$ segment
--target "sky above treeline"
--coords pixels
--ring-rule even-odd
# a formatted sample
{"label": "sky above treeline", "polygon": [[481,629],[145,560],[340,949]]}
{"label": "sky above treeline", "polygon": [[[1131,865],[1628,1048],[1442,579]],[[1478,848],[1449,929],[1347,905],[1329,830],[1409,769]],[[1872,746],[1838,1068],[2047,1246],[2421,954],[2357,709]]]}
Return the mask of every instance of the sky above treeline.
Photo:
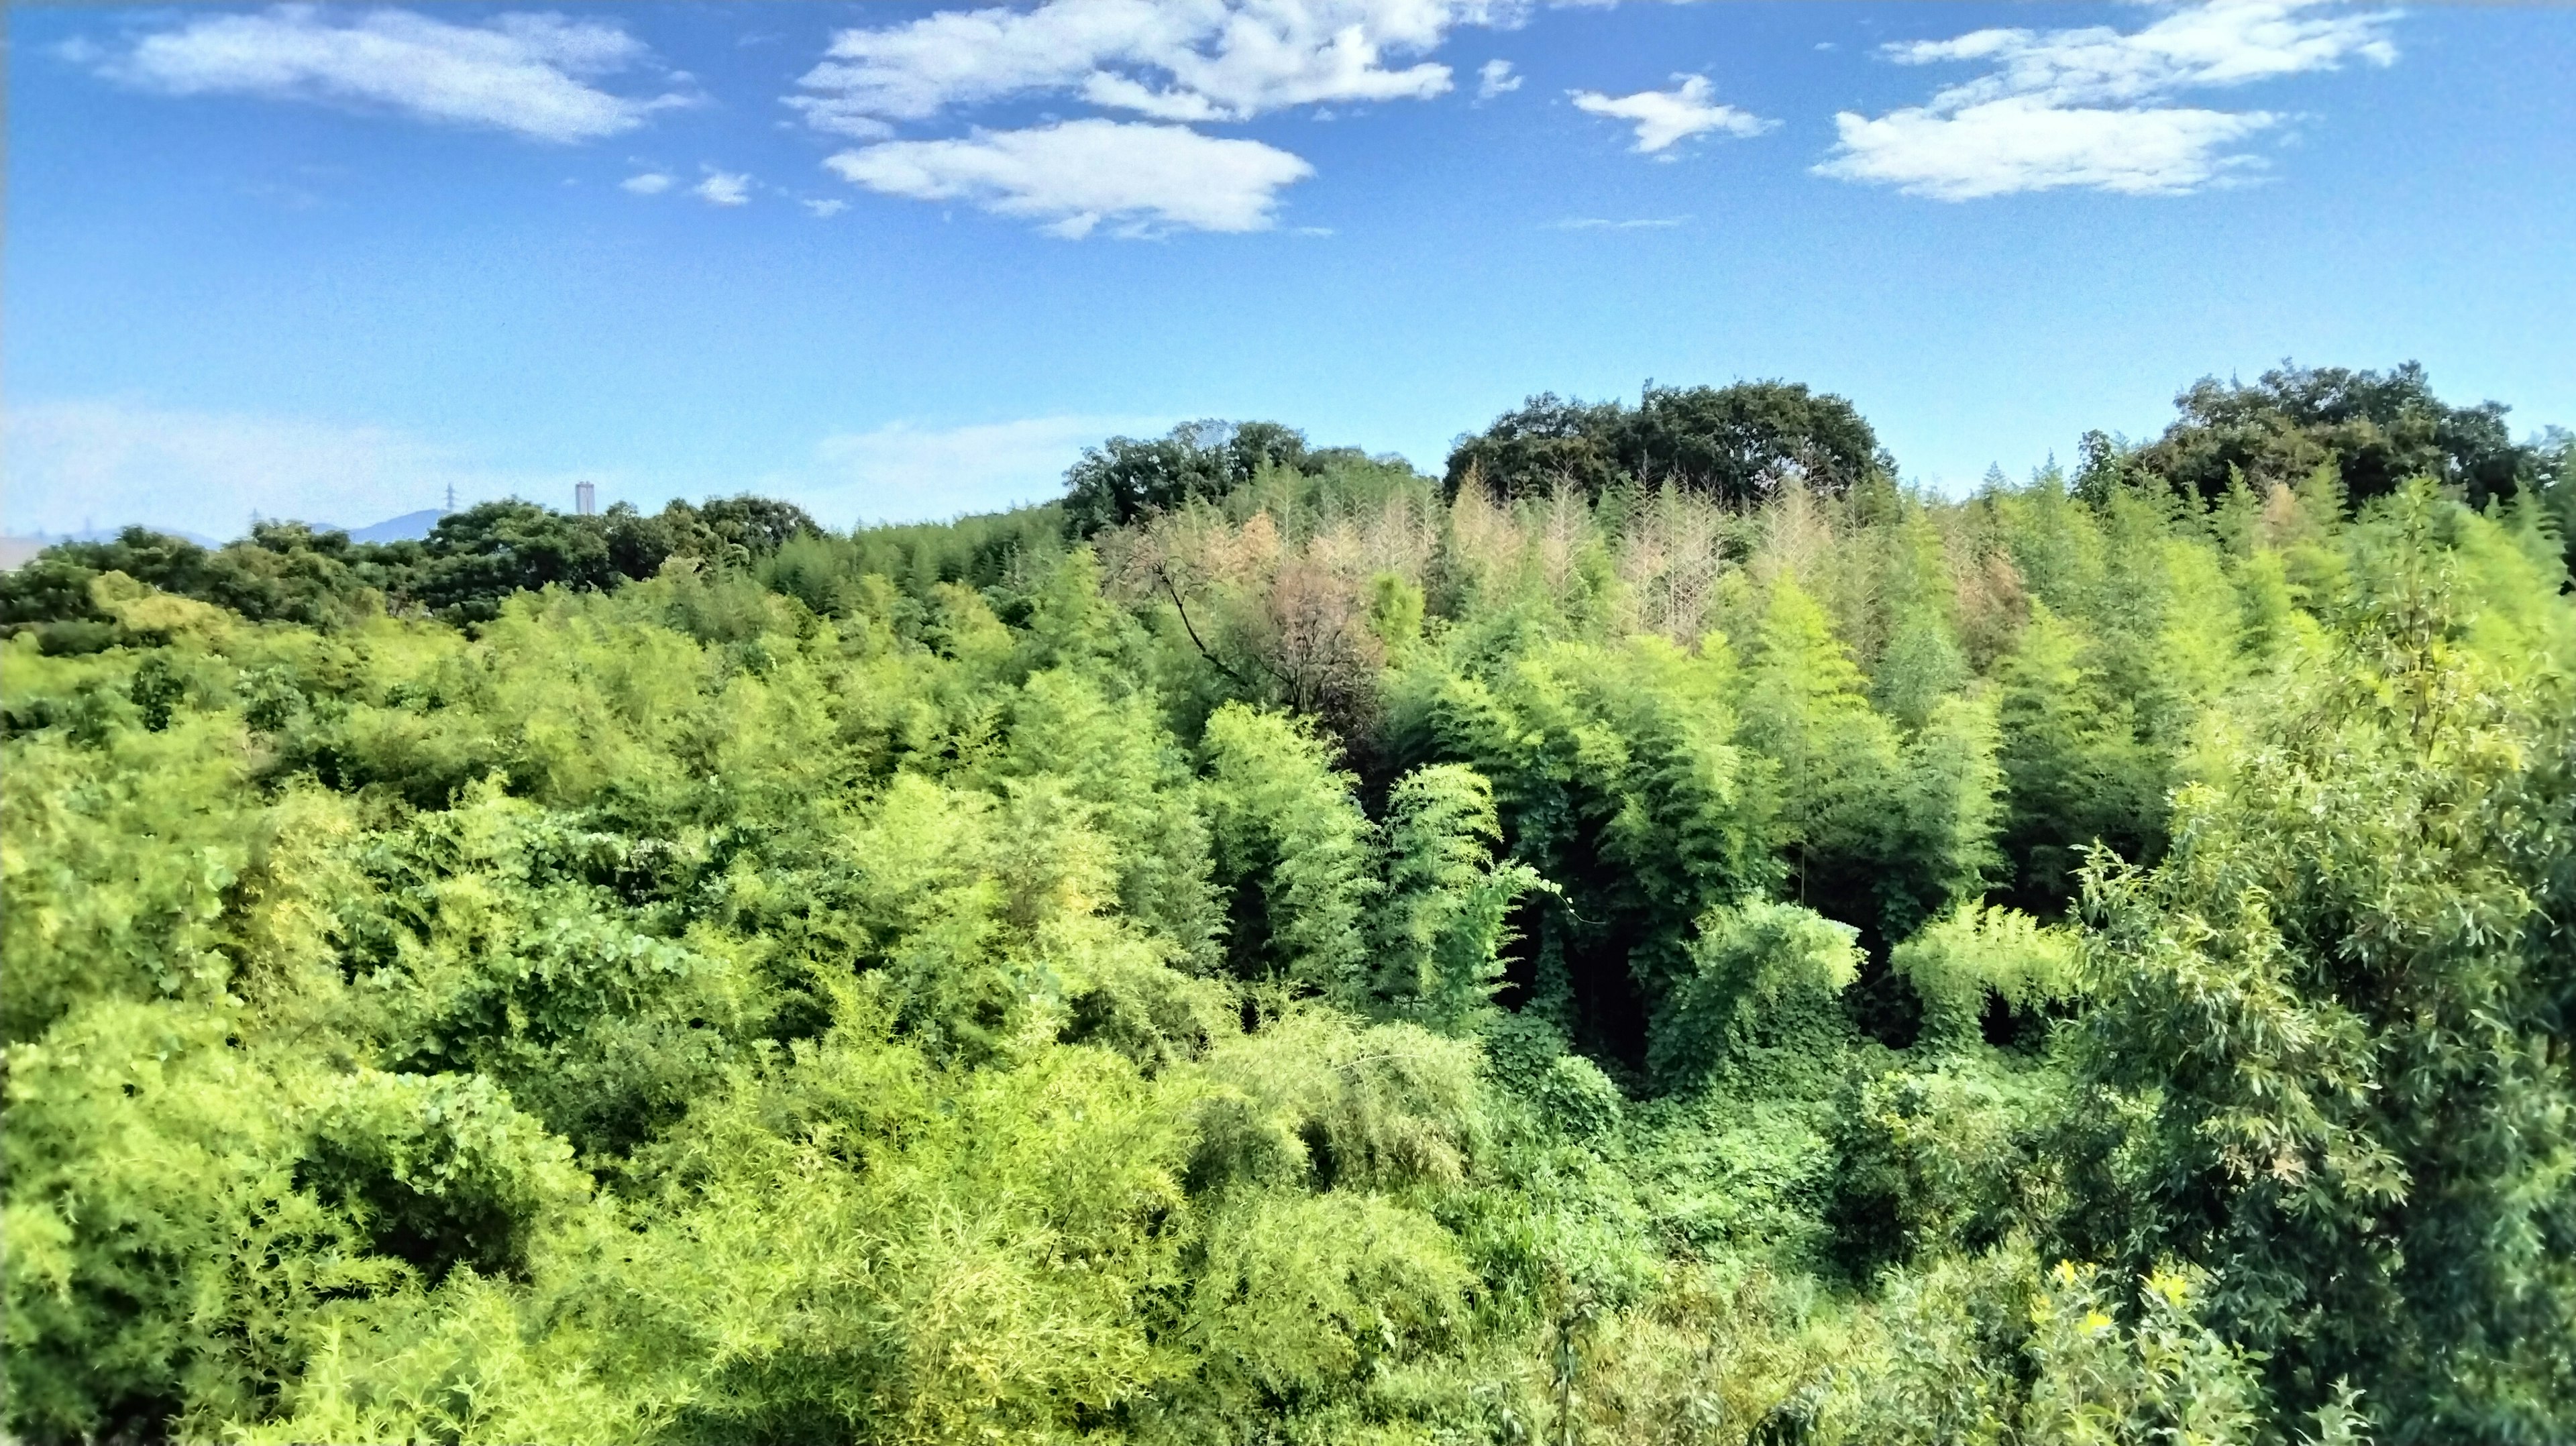
{"label": "sky above treeline", "polygon": [[1507,3],[1503,0],[1057,0],[1005,8],[734,4],[10,8],[5,253],[6,531],[55,533],[135,521],[231,537],[259,513],[354,527],[416,509],[516,494],[567,508],[582,477],[610,504],[753,490],[794,499],[830,524],[943,517],[1051,495],[1082,445],[1195,417],[1269,418],[1438,471],[1451,441],[1536,392],[1633,399],[1640,386],[1784,377],[1851,397],[1915,483],[1958,492],[1997,464],[2018,477],[2095,428],[2152,436],[2190,380],[2298,362],[2378,368],[2420,359],[2447,400],[2508,402],[2517,435],[2576,419],[2576,10],[2239,0],[2109,5]]}

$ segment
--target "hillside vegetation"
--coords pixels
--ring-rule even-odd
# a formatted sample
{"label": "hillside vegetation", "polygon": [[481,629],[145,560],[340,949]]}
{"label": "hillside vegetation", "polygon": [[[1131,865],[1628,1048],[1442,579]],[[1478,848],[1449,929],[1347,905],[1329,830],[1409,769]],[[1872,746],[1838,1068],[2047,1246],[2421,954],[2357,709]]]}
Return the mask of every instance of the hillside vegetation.
{"label": "hillside vegetation", "polygon": [[757,498],[575,519],[510,502],[449,516],[427,542],[371,547],[285,523],[214,551],[148,533],[56,549],[0,581],[8,1434],[27,1441],[1741,1443],[2534,1443],[2576,1440],[2576,604],[2567,587],[2576,486],[2563,436],[2512,446],[2496,409],[2444,408],[2413,369],[2202,384],[2155,442],[2090,438],[2081,469],[1948,499],[1907,491],[1850,405],[1785,385],[1650,390],[1637,408],[1542,398],[1463,443],[1444,479],[1259,424],[1104,443],[1046,508],[842,535]]}

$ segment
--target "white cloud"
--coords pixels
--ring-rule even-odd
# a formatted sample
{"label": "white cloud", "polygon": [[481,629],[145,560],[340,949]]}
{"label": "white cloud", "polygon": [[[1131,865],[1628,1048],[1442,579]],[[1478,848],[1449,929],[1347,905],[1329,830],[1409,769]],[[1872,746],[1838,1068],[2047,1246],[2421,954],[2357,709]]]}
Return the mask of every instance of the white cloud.
{"label": "white cloud", "polygon": [[2200,188],[2227,173],[2258,164],[2252,156],[2225,154],[2226,146],[2277,122],[2272,113],[2173,108],[2118,109],[2053,107],[2033,98],[2013,97],[1975,105],[1942,115],[1915,107],[1874,119],[1847,113],[1838,115],[1839,153],[1818,170],[1840,178],[1891,184],[1911,194],[1956,201],[2017,192],[2076,186],[2130,194],[2172,194]]}
{"label": "white cloud", "polygon": [[748,203],[751,178],[747,173],[727,173],[710,168],[705,178],[691,192],[709,204],[721,207],[737,207]]}
{"label": "white cloud", "polygon": [[1045,91],[1075,92],[1093,104],[1166,120],[1234,120],[1305,103],[1423,98],[1444,93],[1453,85],[1448,66],[1427,62],[1394,67],[1389,59],[1429,51],[1458,26],[1507,20],[1520,8],[1509,0],[1050,0],[1031,9],[948,10],[888,28],[842,30],[788,102],[819,128],[867,138],[890,134],[889,121],[926,119],[952,107]]}
{"label": "white cloud", "polygon": [[162,408],[116,400],[74,399],[11,404],[6,417],[6,482],[9,531],[62,533],[138,522],[226,539],[245,532],[252,512],[355,528],[438,504],[452,484],[462,504],[512,493],[569,504],[574,475],[486,467],[466,454],[395,429],[261,415]]}
{"label": "white cloud", "polygon": [[655,195],[666,191],[674,182],[670,175],[656,172],[646,172],[633,176],[618,184],[622,189],[638,195]]}
{"label": "white cloud", "polygon": [[1979,63],[1988,73],[1938,91],[1927,102],[1874,119],[1848,112],[1836,115],[1839,143],[1816,173],[1850,180],[1895,185],[1907,193],[1952,200],[2073,186],[2133,194],[2186,193],[2260,165],[2259,159],[2229,147],[2283,119],[2267,110],[2233,112],[2166,104],[2184,90],[2228,87],[2340,67],[2350,58],[2385,67],[2397,58],[2386,32],[2395,12],[2328,10],[2320,0],[2206,0],[2175,8],[2135,33],[2100,27],[2052,31],[1990,28],[1942,41],[1919,41],[1887,46],[1883,54],[1900,64]]}
{"label": "white cloud", "polygon": [[1120,235],[1150,235],[1169,227],[1227,232],[1263,230],[1272,226],[1278,190],[1314,173],[1310,165],[1292,154],[1254,141],[1206,137],[1180,126],[1088,119],[1025,130],[975,133],[967,139],[882,143],[834,155],[825,164],[847,181],[882,193],[928,200],[962,200],[994,213],[1043,221],[1049,233],[1077,239],[1107,220]]}
{"label": "white cloud", "polygon": [[764,486],[791,497],[829,525],[845,526],[864,521],[924,521],[1046,500],[1062,493],[1063,474],[1085,448],[1117,433],[1152,434],[1169,428],[1169,418],[1064,415],[944,429],[925,429],[905,422],[826,438],[816,446],[811,467],[799,473],[765,480]]}
{"label": "white cloud", "polygon": [[805,199],[800,202],[814,217],[826,219],[847,209],[848,202],[833,197],[832,199]]}
{"label": "white cloud", "polygon": [[1678,85],[1672,91],[1647,91],[1617,98],[1591,91],[1570,91],[1575,106],[1584,112],[1632,122],[1636,132],[1635,152],[1660,153],[1685,137],[1717,130],[1739,137],[1755,136],[1778,124],[1732,106],[1712,103],[1713,87],[1703,75],[1675,75]]}
{"label": "white cloud", "polygon": [[2131,103],[2158,99],[2185,88],[2228,86],[2339,66],[2350,55],[2383,66],[2394,62],[2397,53],[2385,34],[2390,12],[2301,14],[2322,9],[2324,0],[2208,0],[2175,10],[2139,32],[2124,34],[2107,27],[2043,32],[1993,28],[1950,39],[1888,46],[1888,57],[1906,65],[1978,60],[1996,66],[1994,73],[1943,91],[1934,103],[1961,106],[2009,96],[2035,96],[2057,106]]}
{"label": "white cloud", "polygon": [[1513,63],[1499,58],[1487,61],[1479,70],[1478,100],[1489,100],[1520,88],[1524,78],[1513,73]]}
{"label": "white cloud", "polygon": [[549,142],[579,142],[634,129],[654,109],[688,102],[679,94],[642,99],[610,93],[587,82],[647,62],[644,44],[614,25],[539,14],[502,15],[483,25],[459,25],[396,9],[375,10],[341,21],[310,5],[284,5],[262,13],[208,16],[144,37],[100,64],[100,73],[122,83],[177,95],[224,94],[387,107],[422,119],[502,129]]}

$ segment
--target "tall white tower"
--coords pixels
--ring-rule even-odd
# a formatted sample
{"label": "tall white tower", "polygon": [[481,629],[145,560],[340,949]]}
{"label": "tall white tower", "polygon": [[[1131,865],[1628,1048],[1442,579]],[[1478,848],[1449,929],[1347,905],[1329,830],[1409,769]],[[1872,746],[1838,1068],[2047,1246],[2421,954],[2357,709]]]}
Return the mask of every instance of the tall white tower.
{"label": "tall white tower", "polygon": [[596,512],[594,483],[584,480],[576,483],[575,491],[576,513],[581,516],[593,516]]}

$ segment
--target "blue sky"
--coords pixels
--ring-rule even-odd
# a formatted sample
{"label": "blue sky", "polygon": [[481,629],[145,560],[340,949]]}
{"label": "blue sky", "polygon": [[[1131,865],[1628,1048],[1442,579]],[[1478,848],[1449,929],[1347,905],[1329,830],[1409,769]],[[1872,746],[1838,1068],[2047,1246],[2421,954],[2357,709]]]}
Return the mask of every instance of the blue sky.
{"label": "blue sky", "polygon": [[2094,427],[2152,435],[2192,378],[2300,362],[2378,367],[2418,358],[2446,398],[2508,402],[2518,433],[2576,416],[2576,12],[2233,0],[2127,5],[1516,4],[1487,0],[1056,0],[1004,9],[821,5],[11,8],[5,254],[6,530],[57,531],[136,520],[231,536],[257,511],[356,526],[424,506],[514,493],[568,506],[574,478],[636,503],[749,489],[795,498],[828,522],[942,516],[1044,495],[1085,442],[1198,416],[1269,417],[1437,470],[1450,440],[1537,391],[1633,397],[1639,385],[1784,376],[1852,397],[1914,480],[1957,490],[1997,463],[2019,474]]}

